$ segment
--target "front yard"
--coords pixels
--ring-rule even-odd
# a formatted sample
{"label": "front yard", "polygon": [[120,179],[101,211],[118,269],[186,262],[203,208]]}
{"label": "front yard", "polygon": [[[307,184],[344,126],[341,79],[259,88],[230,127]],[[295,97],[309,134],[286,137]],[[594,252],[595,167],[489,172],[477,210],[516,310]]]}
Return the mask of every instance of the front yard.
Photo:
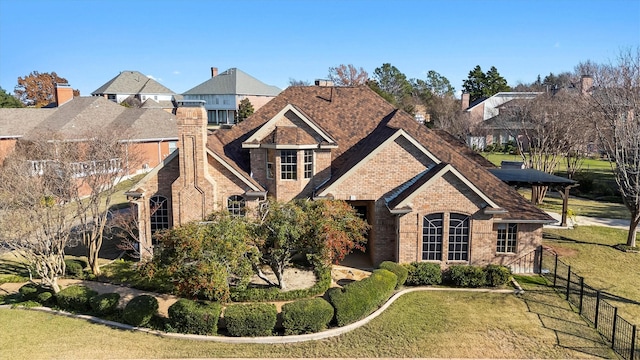
{"label": "front yard", "polygon": [[585,324],[554,291],[546,287],[525,284],[528,290],[522,298],[509,294],[440,291],[416,292],[404,295],[384,313],[365,326],[335,338],[292,344],[230,344],[167,339],[141,333],[118,330],[80,320],[33,311],[0,309],[0,322],[4,331],[0,341],[5,356],[16,359],[83,358],[142,358],[239,357],[464,357],[485,358],[584,358],[613,356],[594,331]]}

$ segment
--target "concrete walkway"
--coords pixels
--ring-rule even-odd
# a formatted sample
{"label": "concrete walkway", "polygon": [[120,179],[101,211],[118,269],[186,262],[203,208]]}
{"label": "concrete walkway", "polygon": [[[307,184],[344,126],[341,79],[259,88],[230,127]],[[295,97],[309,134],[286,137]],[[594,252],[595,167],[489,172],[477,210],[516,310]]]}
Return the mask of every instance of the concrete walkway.
{"label": "concrete walkway", "polygon": [[[601,218],[581,216],[575,216],[575,219],[569,218],[567,220],[567,228],[573,228],[575,225],[580,226],[603,226],[622,229],[628,229],[630,224],[630,220],[622,219]],[[554,228],[564,228],[560,226],[561,218],[561,214],[553,212],[546,212],[551,216],[558,222],[555,224],[545,225],[545,227]],[[636,230],[640,232],[640,227]]]}

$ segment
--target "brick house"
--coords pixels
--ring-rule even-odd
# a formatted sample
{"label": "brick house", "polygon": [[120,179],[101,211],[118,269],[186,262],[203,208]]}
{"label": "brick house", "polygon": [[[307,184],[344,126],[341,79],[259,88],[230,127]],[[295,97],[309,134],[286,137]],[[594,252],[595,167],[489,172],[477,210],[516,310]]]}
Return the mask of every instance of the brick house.
{"label": "brick house", "polygon": [[[73,97],[71,87],[56,87],[56,107],[48,108],[35,108],[0,109],[0,166],[20,142],[28,143],[29,141],[47,139],[54,147],[56,142],[65,142],[82,144],[83,140],[96,131],[114,132],[119,136],[118,140],[126,144],[129,159],[113,159],[116,163],[130,175],[148,171],[158,165],[177,148],[178,130],[175,115],[159,109],[141,109],[127,108],[101,97]],[[31,163],[32,169],[36,174],[40,166],[51,159],[32,158]]]}
{"label": "brick house", "polygon": [[207,112],[207,120],[209,125],[213,127],[233,125],[237,122],[237,115],[240,103],[244,99],[248,99],[251,103],[254,109],[257,110],[267,103],[281,92],[279,88],[275,86],[268,85],[237,68],[231,68],[219,74],[217,67],[211,67],[211,77],[205,81],[183,93],[184,100],[201,100],[205,102],[204,106]]}
{"label": "brick house", "polygon": [[207,111],[198,103],[185,104],[177,109],[180,148],[138,183],[128,194],[138,205],[142,245],[151,244],[151,232],[202,218],[213,210],[226,209],[237,214],[254,207],[269,197],[284,201],[296,198],[324,198],[345,200],[357,209],[371,226],[366,253],[373,265],[389,259],[400,262],[423,261],[439,262],[443,267],[453,264],[525,264],[526,271],[533,271],[533,253],[540,246],[543,224],[554,221],[548,215],[529,203],[513,189],[496,178],[486,168],[486,161],[476,161],[471,151],[445,135],[431,130],[415,121],[410,115],[394,107],[367,87],[306,86],[288,88],[243,122],[231,128],[207,132]]}

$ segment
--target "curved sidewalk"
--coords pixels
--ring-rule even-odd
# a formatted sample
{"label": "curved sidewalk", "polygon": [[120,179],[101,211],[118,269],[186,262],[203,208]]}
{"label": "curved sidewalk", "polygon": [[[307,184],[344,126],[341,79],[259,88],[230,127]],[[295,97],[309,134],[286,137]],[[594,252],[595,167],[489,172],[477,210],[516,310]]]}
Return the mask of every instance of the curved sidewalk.
{"label": "curved sidewalk", "polygon": [[[409,293],[417,291],[449,291],[472,292],[503,293],[507,294],[511,293],[516,294],[520,293],[521,289],[516,285],[517,289],[513,290],[472,289],[466,288],[451,288],[419,287],[406,289],[402,290],[395,294],[382,306],[377,310],[365,318],[354,323],[338,328],[334,328],[317,333],[298,335],[257,337],[237,337],[215,336],[171,333],[133,326],[116,322],[110,321],[87,315],[78,315],[63,311],[55,310],[45,307],[35,307],[26,309],[46,312],[71,317],[82,319],[120,329],[138,331],[147,333],[163,337],[170,338],[204,341],[209,341],[238,344],[248,343],[257,344],[279,344],[292,343],[324,339],[337,336],[349,332],[365,325],[380,315],[393,303],[403,295]],[[11,308],[13,305],[1,305],[0,309],[5,308]]]}

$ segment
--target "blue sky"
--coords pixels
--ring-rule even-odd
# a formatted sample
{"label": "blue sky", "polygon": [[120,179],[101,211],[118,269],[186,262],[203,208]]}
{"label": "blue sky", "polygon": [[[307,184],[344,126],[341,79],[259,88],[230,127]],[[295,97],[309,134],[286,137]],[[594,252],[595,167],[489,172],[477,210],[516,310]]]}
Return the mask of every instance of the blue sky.
{"label": "blue sky", "polygon": [[540,75],[570,71],[579,63],[588,60],[603,63],[613,61],[621,50],[640,45],[640,0],[468,1],[459,0],[441,1],[367,1],[345,0],[288,1],[120,0],[99,1],[85,0],[0,0],[0,86],[11,93],[19,78],[33,71],[56,72],[86,96],[123,70],[136,70],[154,78],[175,92],[182,93],[208,79],[212,65],[221,71],[236,67],[268,84],[285,88],[291,79],[312,81],[327,76],[329,67],[341,64],[353,64],[366,70],[370,74],[384,63],[391,63],[410,78],[425,78],[426,71],[433,70],[448,78],[458,92],[470,70],[478,64],[485,71],[494,65],[510,85],[532,82]]}

